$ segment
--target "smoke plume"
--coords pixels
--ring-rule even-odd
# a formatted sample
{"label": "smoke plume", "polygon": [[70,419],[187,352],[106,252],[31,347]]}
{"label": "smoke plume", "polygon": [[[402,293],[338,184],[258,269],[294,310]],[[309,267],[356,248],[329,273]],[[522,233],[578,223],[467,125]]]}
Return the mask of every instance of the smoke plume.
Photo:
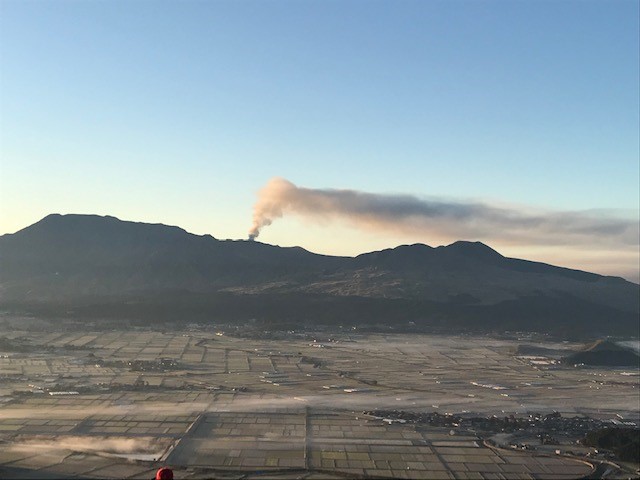
{"label": "smoke plume", "polygon": [[618,217],[609,212],[597,211],[537,211],[530,209],[498,206],[477,202],[457,202],[436,198],[420,198],[409,195],[383,195],[350,190],[314,189],[298,187],[284,178],[272,178],[260,191],[254,209],[253,224],[249,232],[249,239],[256,239],[263,228],[287,214],[293,214],[316,220],[345,220],[358,228],[407,233],[418,233],[428,238],[449,237],[453,239],[497,240],[502,243],[531,245],[600,244],[632,246],[638,244],[640,230],[637,220]]}

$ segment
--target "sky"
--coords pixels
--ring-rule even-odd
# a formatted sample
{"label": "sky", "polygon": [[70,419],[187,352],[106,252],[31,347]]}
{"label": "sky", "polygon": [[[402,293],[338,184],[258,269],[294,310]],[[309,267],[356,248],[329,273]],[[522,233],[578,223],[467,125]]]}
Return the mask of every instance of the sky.
{"label": "sky", "polygon": [[122,1],[0,0],[0,234],[16,232],[50,213],[85,213],[109,215],[128,220],[178,225],[190,232],[221,238],[247,238],[259,194],[277,177],[309,192],[359,192],[384,201],[406,195],[421,202],[486,206],[515,214],[534,211],[554,218],[598,217],[598,222],[623,219],[633,238],[612,235],[597,228],[583,233],[577,243],[557,232],[544,241],[543,231],[532,225],[531,237],[512,235],[510,224],[495,224],[491,232],[421,219],[420,227],[361,221],[349,213],[319,215],[291,205],[260,233],[260,241],[283,246],[299,245],[318,253],[351,255],[408,243],[447,244],[459,239],[484,241],[504,254],[640,280],[637,226],[640,219],[639,3],[635,1],[472,1],[398,0]]}

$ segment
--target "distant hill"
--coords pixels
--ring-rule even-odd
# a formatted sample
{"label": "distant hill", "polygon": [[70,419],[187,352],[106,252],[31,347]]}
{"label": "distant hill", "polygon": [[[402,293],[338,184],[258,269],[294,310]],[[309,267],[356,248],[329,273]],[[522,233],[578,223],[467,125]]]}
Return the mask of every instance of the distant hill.
{"label": "distant hill", "polygon": [[583,444],[588,445],[602,449],[612,450],[620,460],[637,464],[640,463],[640,429],[636,428],[604,428],[589,432],[582,440]]}
{"label": "distant hill", "polygon": [[592,366],[630,366],[640,368],[640,356],[630,348],[622,346],[610,340],[599,340],[580,351],[563,358],[564,362],[570,364],[582,364]]}
{"label": "distant hill", "polygon": [[435,248],[423,244],[407,245],[352,257],[336,257],[313,254],[301,248],[283,248],[252,241],[222,241],[208,235],[193,235],[178,227],[121,221],[115,218],[90,215],[51,215],[17,233],[0,236],[0,307],[10,311],[29,311],[44,315],[82,315],[87,318],[119,318],[148,321],[208,321],[257,319],[268,323],[297,324],[306,322],[337,323],[399,328],[408,324],[480,330],[500,329],[603,334],[638,335],[639,286],[621,279],[503,256],[483,243],[461,241]]}

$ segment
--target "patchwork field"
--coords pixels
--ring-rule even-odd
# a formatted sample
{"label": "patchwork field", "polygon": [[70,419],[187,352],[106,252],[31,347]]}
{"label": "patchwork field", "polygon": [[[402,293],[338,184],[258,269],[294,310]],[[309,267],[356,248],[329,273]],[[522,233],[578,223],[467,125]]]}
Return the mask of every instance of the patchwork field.
{"label": "patchwork field", "polygon": [[[558,411],[564,416],[585,415],[605,421],[618,418],[638,421],[638,371],[565,367],[514,354],[519,341],[457,336],[389,335],[294,336],[286,340],[236,338],[216,331],[157,332],[153,331],[114,332],[7,333],[0,357],[0,476],[23,478],[151,478],[158,465],[171,464],[179,478],[275,476],[282,478],[372,477],[477,479],[504,478],[574,478],[589,474],[594,465],[568,456],[510,450],[488,446],[472,432],[374,417],[362,412],[374,409],[505,416]],[[551,349],[578,347],[570,344],[544,344]]]}

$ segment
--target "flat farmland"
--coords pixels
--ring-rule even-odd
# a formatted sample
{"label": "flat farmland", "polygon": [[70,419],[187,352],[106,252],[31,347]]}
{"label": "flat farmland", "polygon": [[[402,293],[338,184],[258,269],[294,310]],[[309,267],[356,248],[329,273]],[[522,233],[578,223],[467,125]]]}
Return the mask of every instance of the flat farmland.
{"label": "flat farmland", "polygon": [[[370,414],[371,409],[430,413],[514,417],[557,412],[564,416],[585,415],[602,420],[638,417],[638,370],[574,368],[536,361],[515,354],[520,341],[466,336],[384,335],[293,335],[286,339],[241,338],[214,331],[163,331],[93,332],[10,332],[4,336],[12,347],[0,353],[0,475],[22,478],[150,478],[158,465],[171,464],[179,478],[234,478],[264,473],[283,478],[339,476],[417,478],[574,478],[591,473],[593,465],[571,457],[502,449],[485,444],[477,434],[459,429],[399,421]],[[544,344],[549,348],[578,348],[578,344]]]}

